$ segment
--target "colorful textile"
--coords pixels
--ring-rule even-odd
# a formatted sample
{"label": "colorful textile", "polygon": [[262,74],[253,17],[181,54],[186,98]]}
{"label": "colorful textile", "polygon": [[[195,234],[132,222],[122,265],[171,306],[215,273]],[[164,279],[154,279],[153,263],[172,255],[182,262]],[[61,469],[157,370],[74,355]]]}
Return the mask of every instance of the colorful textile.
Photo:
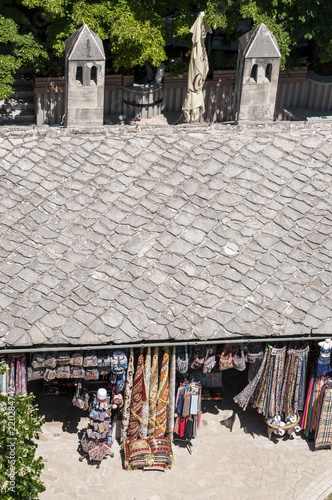
{"label": "colorful textile", "polygon": [[167,420],[167,406],[169,403],[168,397],[169,395],[169,351],[166,347],[163,357],[161,369],[159,379],[159,384],[157,396],[156,421],[156,425],[155,432],[154,436],[158,438],[165,436]]}
{"label": "colorful textile", "polygon": [[124,397],[124,406],[122,416],[122,423],[120,441],[123,442],[127,434],[128,425],[129,425],[130,414],[131,398],[133,385],[134,367],[134,352],[131,347],[130,351],[128,367],[127,372],[127,380],[125,392]]}
{"label": "colorful textile", "polygon": [[287,356],[289,360],[287,364],[287,374],[284,378],[282,393],[282,410],[285,414],[286,419],[299,410],[303,410],[305,393],[304,391],[306,371],[309,349],[308,345],[306,348],[298,350],[290,349],[287,352]]}
{"label": "colorful textile", "polygon": [[251,398],[253,395],[263,373],[267,361],[269,350],[267,346],[259,369],[255,376],[252,380],[238,395],[234,397],[234,401],[244,410],[248,408]]}
{"label": "colorful textile", "polygon": [[155,346],[153,357],[151,369],[150,385],[149,400],[149,417],[148,432],[148,436],[154,436],[155,431],[156,419],[156,412],[158,385],[158,370],[159,348]]}
{"label": "colorful textile", "polygon": [[176,374],[176,348],[174,345],[170,364],[169,377],[169,403],[167,407],[167,418],[166,435],[171,441],[173,440],[174,420],[175,398]]}
{"label": "colorful textile", "polygon": [[8,390],[8,394],[12,396],[15,395],[15,360],[14,358],[10,356],[10,364],[9,379]]}
{"label": "colorful textile", "polygon": [[[143,402],[142,407],[142,421],[139,427],[139,432],[142,438],[146,438],[147,434],[149,415],[149,398],[147,397],[146,401]],[[145,384],[146,394],[149,395],[150,386],[151,368],[151,349],[152,348],[148,347],[144,365],[144,380]]]}
{"label": "colorful textile", "polygon": [[324,395],[320,414],[319,423],[315,436],[315,449],[330,447],[332,444],[332,385],[331,381],[326,383],[324,390]]}
{"label": "colorful textile", "polygon": [[146,402],[146,394],[144,380],[144,363],[143,348],[141,348],[137,363],[137,366],[134,378],[132,394],[131,398],[130,415],[129,423],[127,432],[127,436],[128,440],[133,440],[137,439],[139,431],[139,426],[142,421],[142,405],[145,400]]}
{"label": "colorful textile", "polygon": [[312,414],[311,422],[310,427],[310,431],[315,430],[316,430],[319,424],[319,420],[320,412],[324,395],[324,388],[326,381],[326,380],[325,376],[318,378],[318,381],[316,391],[316,404],[314,404],[314,408]]}
{"label": "colorful textile", "polygon": [[306,428],[308,419],[308,411],[311,397],[314,383],[314,373],[312,370],[310,377],[305,405],[301,424],[302,431]]}
{"label": "colorful textile", "polygon": [[331,355],[331,349],[325,349],[321,347],[317,365],[316,372],[316,377],[320,377],[331,371],[331,365],[330,361]]}

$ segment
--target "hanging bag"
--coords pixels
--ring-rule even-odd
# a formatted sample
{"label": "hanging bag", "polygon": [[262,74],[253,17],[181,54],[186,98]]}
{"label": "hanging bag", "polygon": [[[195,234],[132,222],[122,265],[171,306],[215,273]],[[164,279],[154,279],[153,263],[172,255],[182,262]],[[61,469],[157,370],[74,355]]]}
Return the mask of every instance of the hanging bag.
{"label": "hanging bag", "polygon": [[82,367],[83,363],[83,354],[79,352],[74,352],[76,353],[73,353],[70,359],[70,365],[73,366],[78,367]]}
{"label": "hanging bag", "polygon": [[184,374],[188,372],[189,366],[189,362],[188,347],[186,346],[183,348],[185,349],[181,349],[178,355],[176,362],[177,371],[182,374]]}
{"label": "hanging bag", "polygon": [[233,356],[233,366],[236,370],[240,371],[244,371],[246,368],[246,362],[244,353],[242,345],[241,344],[240,351],[240,356],[237,351]]}
{"label": "hanging bag", "polygon": [[56,378],[61,379],[68,379],[71,377],[71,373],[70,366],[66,365],[62,366],[58,366],[56,370]]}
{"label": "hanging bag", "polygon": [[77,366],[72,366],[71,369],[71,378],[84,378],[85,376],[85,370],[83,367]]}
{"label": "hanging bag", "polygon": [[51,369],[47,368],[44,373],[44,380],[47,381],[51,381],[55,379],[56,377],[56,371],[55,369]]}
{"label": "hanging bag", "polygon": [[219,368],[221,372],[222,371],[233,368],[233,358],[232,351],[230,347],[226,345],[223,350],[220,356],[219,364]]}
{"label": "hanging bag", "polygon": [[69,352],[59,352],[57,356],[57,365],[60,366],[65,366],[70,364],[70,357],[68,353]]}
{"label": "hanging bag", "polygon": [[32,360],[31,365],[33,369],[42,368],[46,367],[45,366],[45,355],[42,353],[36,353],[35,355],[34,353]]}
{"label": "hanging bag", "polygon": [[77,389],[76,393],[75,393],[72,401],[73,405],[79,408],[84,410],[88,410],[89,404],[89,397],[88,393],[81,393],[81,384],[79,383],[77,387]]}
{"label": "hanging bag", "polygon": [[204,358],[203,370],[202,370],[204,374],[211,372],[211,371],[214,367],[216,364],[216,351],[215,347],[208,347],[206,353],[205,360]]}
{"label": "hanging bag", "polygon": [[97,367],[98,365],[98,359],[96,354],[95,351],[87,351],[89,352],[85,353],[83,362],[83,366],[88,368],[93,367]]}
{"label": "hanging bag", "polygon": [[99,378],[99,370],[96,368],[89,368],[85,369],[85,379],[88,380],[98,380]]}
{"label": "hanging bag", "polygon": [[46,354],[44,363],[46,368],[55,368],[56,366],[56,358],[54,354],[48,353],[50,354]]}

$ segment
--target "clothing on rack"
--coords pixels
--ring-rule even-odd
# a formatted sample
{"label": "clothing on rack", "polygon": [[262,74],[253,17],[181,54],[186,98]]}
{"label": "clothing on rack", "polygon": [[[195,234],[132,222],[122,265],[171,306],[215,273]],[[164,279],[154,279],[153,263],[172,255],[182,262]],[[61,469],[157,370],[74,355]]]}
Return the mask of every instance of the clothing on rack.
{"label": "clothing on rack", "polygon": [[132,394],[131,398],[130,415],[129,423],[127,433],[127,437],[129,440],[133,439],[137,439],[139,431],[139,426],[142,422],[142,408],[143,402],[147,399],[144,381],[144,362],[143,349],[141,347],[137,363],[137,366],[134,378]]}
{"label": "clothing on rack", "polygon": [[151,372],[150,384],[149,401],[149,415],[148,432],[148,436],[150,437],[154,436],[156,423],[156,410],[157,400],[156,400],[158,389],[158,368],[159,352],[159,348],[155,347],[152,361]]}
{"label": "clothing on rack", "polygon": [[154,436],[158,438],[164,437],[165,435],[167,420],[167,406],[169,403],[168,397],[169,395],[169,350],[167,346],[163,355],[162,364],[159,377],[159,384],[157,396],[156,419],[156,426]]}
{"label": "clothing on rack", "polygon": [[150,388],[151,366],[151,349],[149,346],[148,348],[144,364],[144,381],[147,398],[142,404],[142,421],[139,427],[139,432],[142,438],[146,438],[147,434],[149,415],[149,392]]}
{"label": "clothing on rack", "polygon": [[169,377],[169,403],[167,407],[167,418],[166,435],[172,442],[173,438],[174,420],[175,396],[176,374],[176,348],[174,345],[173,347],[170,364]]}
{"label": "clothing on rack", "polygon": [[274,347],[267,344],[261,365],[255,376],[241,393],[234,397],[234,401],[240,405],[244,410],[248,408],[251,401],[253,407],[267,419],[276,417],[284,414],[285,422],[295,415],[298,411],[303,409],[304,404],[306,375],[309,346],[302,348],[289,347],[286,355],[286,346],[280,347]]}
{"label": "clothing on rack", "polygon": [[124,397],[124,406],[122,415],[122,419],[121,434],[120,441],[123,442],[127,434],[128,427],[130,418],[130,411],[132,391],[133,386],[134,368],[134,351],[131,347],[130,352],[127,373],[127,380]]}
{"label": "clothing on rack", "polygon": [[327,379],[324,384],[322,404],[320,412],[318,427],[317,427],[315,435],[315,449],[331,447],[332,443],[332,379]]}
{"label": "clothing on rack", "polygon": [[177,416],[175,424],[174,431],[180,438],[185,438],[189,439],[197,437],[197,431],[199,430],[201,417],[201,394],[202,386],[195,382],[187,383],[189,382],[185,382],[178,387],[176,400]]}

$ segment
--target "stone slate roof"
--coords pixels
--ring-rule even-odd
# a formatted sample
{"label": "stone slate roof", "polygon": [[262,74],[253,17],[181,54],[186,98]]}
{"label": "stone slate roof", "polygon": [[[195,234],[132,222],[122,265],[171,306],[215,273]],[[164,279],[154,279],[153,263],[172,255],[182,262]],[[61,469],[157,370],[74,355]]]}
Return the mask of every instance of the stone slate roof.
{"label": "stone slate roof", "polygon": [[107,127],[92,129],[25,129],[3,128],[0,132],[0,207],[1,227],[0,250],[0,346],[20,347],[34,345],[129,343],[142,341],[197,340],[330,334],[332,330],[332,212],[332,126],[327,124],[301,125],[294,123],[248,126]]}

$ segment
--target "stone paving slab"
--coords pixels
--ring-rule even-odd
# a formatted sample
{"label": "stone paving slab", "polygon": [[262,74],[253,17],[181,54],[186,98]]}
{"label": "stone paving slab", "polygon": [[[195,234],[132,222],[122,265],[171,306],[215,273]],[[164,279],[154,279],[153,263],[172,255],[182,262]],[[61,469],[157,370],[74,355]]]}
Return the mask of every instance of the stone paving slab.
{"label": "stone paving slab", "polygon": [[[38,451],[47,461],[42,477],[47,490],[39,496],[41,500],[52,499],[67,500],[75,498],[91,498],[119,500],[187,500],[203,499],[244,500],[282,500],[286,499],[303,500],[323,500],[332,487],[332,450],[313,451],[313,444],[299,435],[294,439],[273,437],[270,442],[267,437],[266,428],[260,415],[253,411],[244,413],[233,406],[236,416],[236,422],[231,430],[219,422],[225,407],[231,408],[232,404],[222,401],[209,408],[211,412],[203,414],[201,430],[197,438],[192,440],[192,447],[188,449],[184,444],[177,441],[173,444],[175,459],[172,469],[165,473],[153,471],[147,472],[125,470],[122,465],[121,448],[117,441],[113,446],[114,458],[108,457],[103,460],[99,469],[83,460],[79,462],[78,441],[77,432],[63,431],[64,427],[70,428],[67,421],[49,421],[44,424],[42,438],[39,442]],[[86,426],[86,417],[76,418],[78,431]]]}

